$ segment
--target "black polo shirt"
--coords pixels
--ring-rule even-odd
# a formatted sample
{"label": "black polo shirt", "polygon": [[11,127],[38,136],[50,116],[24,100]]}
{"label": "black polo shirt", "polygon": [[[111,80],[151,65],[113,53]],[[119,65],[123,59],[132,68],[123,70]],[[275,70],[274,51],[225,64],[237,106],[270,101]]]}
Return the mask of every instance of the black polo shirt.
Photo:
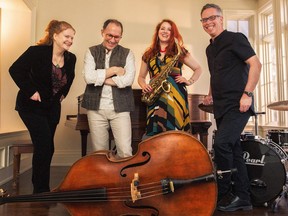
{"label": "black polo shirt", "polygon": [[245,62],[246,60],[255,55],[255,53],[248,40],[244,34],[231,32],[225,30],[213,40],[215,41],[210,40],[210,45],[207,47],[206,52],[210,74],[210,82],[212,90],[213,101],[214,111],[214,115],[215,119],[222,117],[227,111],[234,108],[239,109],[239,102],[242,95],[248,79],[249,66]]}

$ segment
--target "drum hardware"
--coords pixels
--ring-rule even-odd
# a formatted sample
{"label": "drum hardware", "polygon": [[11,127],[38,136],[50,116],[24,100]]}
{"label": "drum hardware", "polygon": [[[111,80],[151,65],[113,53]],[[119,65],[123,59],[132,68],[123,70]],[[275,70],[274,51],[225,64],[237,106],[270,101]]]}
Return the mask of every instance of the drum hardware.
{"label": "drum hardware", "polygon": [[267,188],[267,186],[265,182],[260,179],[255,179],[251,181],[250,184],[252,187],[265,188]]}
{"label": "drum hardware", "polygon": [[267,113],[265,112],[255,112],[254,119],[254,134],[251,132],[247,132],[247,131],[241,134],[240,137],[240,138],[242,141],[247,140],[254,140],[256,139],[257,140],[262,138],[259,136],[258,135],[258,115],[265,114]]}
{"label": "drum hardware", "polygon": [[[286,184],[287,185],[283,186],[283,190],[281,194],[276,198],[272,205],[272,210],[273,212],[277,212],[278,210],[278,206],[280,202],[282,199],[283,198],[287,199],[288,195],[288,187],[287,189],[288,181],[288,173],[286,176]],[[288,203],[287,204],[288,206]]]}
{"label": "drum hardware", "polygon": [[255,137],[255,136],[252,132],[248,131],[243,131],[245,132],[241,133],[240,137],[241,141],[248,140],[253,140],[258,139],[258,136]]}
{"label": "drum hardware", "polygon": [[265,114],[267,113],[265,112],[255,112],[254,118],[255,124],[255,136],[258,136],[258,115]]}

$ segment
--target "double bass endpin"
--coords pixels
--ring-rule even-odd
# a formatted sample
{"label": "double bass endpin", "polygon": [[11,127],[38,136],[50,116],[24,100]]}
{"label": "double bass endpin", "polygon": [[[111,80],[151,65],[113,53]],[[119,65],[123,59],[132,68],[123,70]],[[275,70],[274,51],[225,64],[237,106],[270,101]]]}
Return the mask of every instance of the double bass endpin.
{"label": "double bass endpin", "polygon": [[219,179],[222,179],[223,177],[223,175],[221,174],[232,173],[230,174],[237,172],[237,168],[233,168],[233,169],[223,171],[221,170],[217,170],[216,172],[218,176]]}

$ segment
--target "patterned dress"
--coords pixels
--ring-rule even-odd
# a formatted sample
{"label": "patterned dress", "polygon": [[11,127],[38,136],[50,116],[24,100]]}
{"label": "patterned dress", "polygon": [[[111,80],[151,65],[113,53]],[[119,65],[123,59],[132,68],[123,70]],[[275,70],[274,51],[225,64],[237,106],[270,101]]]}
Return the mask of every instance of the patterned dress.
{"label": "patterned dress", "polygon": [[[174,79],[176,75],[183,75],[181,70],[182,64],[178,62],[174,68],[172,72],[167,79],[171,86],[171,91],[168,93],[163,92],[159,99],[155,103],[150,106],[147,106],[147,110],[146,135],[151,136],[165,131],[174,130],[190,131],[190,123],[187,93],[186,84],[177,84]],[[166,64],[172,60],[172,57],[165,56],[162,61],[156,56],[149,60],[148,65],[149,74],[151,79],[159,73],[161,69],[160,67]]]}

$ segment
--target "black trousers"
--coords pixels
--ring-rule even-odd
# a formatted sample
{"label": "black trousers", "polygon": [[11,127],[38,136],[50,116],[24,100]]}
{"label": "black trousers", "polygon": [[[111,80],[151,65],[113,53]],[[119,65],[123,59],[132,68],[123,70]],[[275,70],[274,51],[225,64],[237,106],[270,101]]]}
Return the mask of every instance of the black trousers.
{"label": "black trousers", "polygon": [[54,137],[56,128],[58,123],[55,119],[48,115],[44,115],[32,112],[18,111],[19,115],[29,131],[32,142],[33,142],[34,150],[32,162],[32,173],[33,193],[37,193],[46,192],[50,191],[50,167],[52,158],[54,151]]}
{"label": "black trousers", "polygon": [[[243,153],[240,140],[240,136],[252,113],[253,112],[249,111],[242,113],[237,109],[228,111],[225,115],[218,119],[216,119],[217,129],[215,136],[214,145],[213,145],[215,157],[214,157],[217,170],[223,170],[221,171],[229,170],[233,168],[237,168],[237,172],[232,174],[230,173],[224,173],[221,178],[217,178],[218,190],[218,199],[220,199],[226,194],[231,191],[242,199],[250,200],[249,186],[250,186],[247,170],[243,157]],[[232,188],[232,179],[234,183]]]}

